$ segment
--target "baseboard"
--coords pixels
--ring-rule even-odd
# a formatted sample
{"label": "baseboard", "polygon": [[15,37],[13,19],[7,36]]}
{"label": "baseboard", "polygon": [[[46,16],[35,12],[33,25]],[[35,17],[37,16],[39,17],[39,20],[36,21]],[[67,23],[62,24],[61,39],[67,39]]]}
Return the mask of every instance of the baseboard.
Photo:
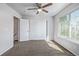
{"label": "baseboard", "polygon": [[28,41],[31,39],[22,39],[20,38],[19,42]]}
{"label": "baseboard", "polygon": [[51,40],[62,47],[69,52],[74,56],[78,56],[77,55],[66,48],[54,40]]}
{"label": "baseboard", "polygon": [[29,39],[32,40],[47,40],[44,38],[45,39],[42,38],[38,39]]}
{"label": "baseboard", "polygon": [[1,53],[0,54],[1,57],[2,55],[3,54],[9,50],[14,46],[12,44],[10,47],[5,50]]}

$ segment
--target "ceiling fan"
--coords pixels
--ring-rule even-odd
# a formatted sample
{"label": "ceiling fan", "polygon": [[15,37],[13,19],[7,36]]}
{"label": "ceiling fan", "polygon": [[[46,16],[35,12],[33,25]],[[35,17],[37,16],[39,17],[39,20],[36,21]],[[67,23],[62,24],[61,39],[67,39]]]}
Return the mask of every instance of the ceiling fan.
{"label": "ceiling fan", "polygon": [[48,4],[42,6],[42,4],[40,3],[35,3],[37,7],[35,8],[29,8],[26,10],[37,10],[37,13],[35,14],[38,14],[42,11],[46,13],[48,13],[48,11],[44,9],[44,8],[48,7],[52,5],[52,3],[48,3]]}

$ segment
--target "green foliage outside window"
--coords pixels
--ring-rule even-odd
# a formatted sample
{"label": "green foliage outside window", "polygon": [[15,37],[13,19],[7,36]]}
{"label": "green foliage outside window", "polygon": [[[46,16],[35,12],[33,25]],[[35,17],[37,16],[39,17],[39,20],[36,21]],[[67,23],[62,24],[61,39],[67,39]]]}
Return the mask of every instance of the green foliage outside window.
{"label": "green foliage outside window", "polygon": [[77,10],[67,15],[63,16],[59,18],[59,35],[67,37],[73,39],[79,40],[79,10]]}

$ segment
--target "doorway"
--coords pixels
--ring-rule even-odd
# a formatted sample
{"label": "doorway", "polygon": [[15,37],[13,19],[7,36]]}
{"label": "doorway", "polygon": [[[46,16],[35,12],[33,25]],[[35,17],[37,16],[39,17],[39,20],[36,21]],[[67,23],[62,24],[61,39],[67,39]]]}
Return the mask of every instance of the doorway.
{"label": "doorway", "polygon": [[15,45],[16,42],[19,42],[20,36],[20,19],[18,17],[14,16],[13,18],[14,22],[14,36],[13,34],[14,39],[13,41]]}
{"label": "doorway", "polygon": [[46,34],[47,36],[46,29],[46,20],[44,19],[33,19],[35,20],[30,20],[30,39],[33,40],[46,40]]}
{"label": "doorway", "polygon": [[28,19],[20,19],[20,41],[26,41],[30,40],[30,20]]}

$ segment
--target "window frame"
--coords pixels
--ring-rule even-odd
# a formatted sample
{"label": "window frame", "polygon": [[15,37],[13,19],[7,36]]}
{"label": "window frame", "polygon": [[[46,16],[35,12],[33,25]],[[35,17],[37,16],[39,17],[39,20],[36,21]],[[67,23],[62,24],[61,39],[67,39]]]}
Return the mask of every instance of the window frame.
{"label": "window frame", "polygon": [[[71,41],[76,40],[74,41],[79,41],[79,40],[75,39],[72,39],[71,36],[71,27],[70,29],[71,25],[69,25],[69,37],[60,35],[59,28],[58,26],[58,35],[57,33],[58,37],[66,39],[71,39]],[[58,18],[58,24],[59,26],[59,22],[61,17],[69,15],[69,21],[70,23],[68,24],[71,24],[71,14],[76,11],[79,10],[79,8],[76,9],[72,11],[67,14],[63,15],[59,17]]]}

